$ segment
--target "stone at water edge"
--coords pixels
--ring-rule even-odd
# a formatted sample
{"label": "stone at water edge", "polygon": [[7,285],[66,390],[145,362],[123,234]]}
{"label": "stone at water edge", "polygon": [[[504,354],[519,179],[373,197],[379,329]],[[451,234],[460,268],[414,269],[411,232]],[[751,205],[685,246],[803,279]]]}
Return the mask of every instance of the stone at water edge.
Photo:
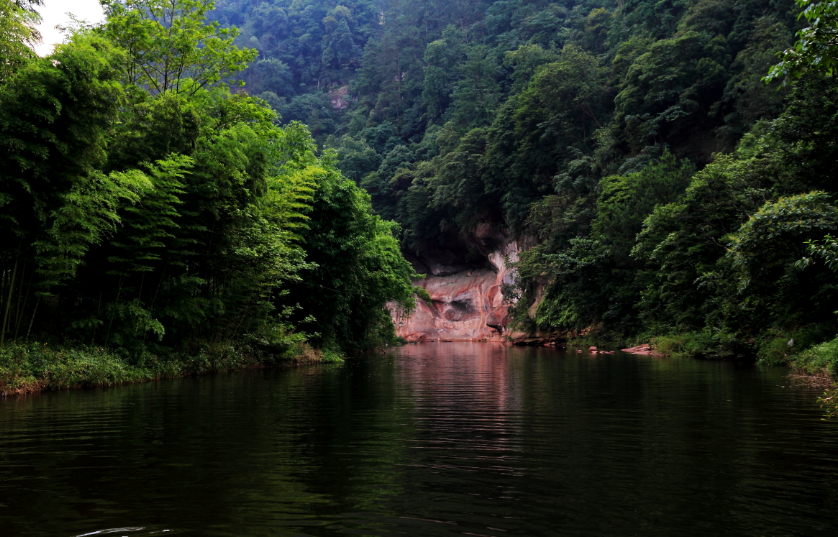
{"label": "stone at water edge", "polygon": [[652,347],[647,344],[640,345],[630,348],[626,349],[622,349],[622,351],[627,353],[639,355],[664,356],[660,353],[656,353]]}

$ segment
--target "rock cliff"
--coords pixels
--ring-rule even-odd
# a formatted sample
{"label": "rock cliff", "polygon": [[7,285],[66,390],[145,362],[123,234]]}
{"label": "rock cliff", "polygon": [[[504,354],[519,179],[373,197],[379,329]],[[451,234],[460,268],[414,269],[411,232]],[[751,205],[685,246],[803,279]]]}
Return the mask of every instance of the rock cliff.
{"label": "rock cliff", "polygon": [[513,241],[500,244],[487,254],[484,267],[469,267],[458,261],[454,255],[441,251],[434,251],[424,254],[421,259],[410,258],[418,272],[426,272],[428,276],[413,283],[427,290],[431,298],[431,304],[419,300],[415,311],[408,318],[400,318],[394,314],[398,335],[409,341],[450,341],[503,340],[508,322],[507,309],[509,305],[504,302],[501,289],[502,285],[512,283],[515,270],[508,267],[507,262],[516,262],[519,250],[517,243]]}

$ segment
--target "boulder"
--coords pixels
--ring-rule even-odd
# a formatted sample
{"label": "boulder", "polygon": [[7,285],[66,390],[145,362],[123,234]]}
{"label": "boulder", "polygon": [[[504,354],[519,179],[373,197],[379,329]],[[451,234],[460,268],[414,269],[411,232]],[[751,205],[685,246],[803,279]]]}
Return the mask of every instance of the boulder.
{"label": "boulder", "polygon": [[664,356],[662,354],[655,352],[653,348],[649,345],[639,345],[634,347],[626,349],[622,349],[623,352],[639,355]]}

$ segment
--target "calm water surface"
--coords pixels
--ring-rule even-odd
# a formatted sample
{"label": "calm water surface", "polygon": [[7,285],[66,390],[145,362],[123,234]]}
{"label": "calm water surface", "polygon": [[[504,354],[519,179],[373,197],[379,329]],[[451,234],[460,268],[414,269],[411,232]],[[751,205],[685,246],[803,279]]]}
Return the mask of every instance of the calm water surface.
{"label": "calm water surface", "polygon": [[619,355],[600,357],[486,344],[445,344],[411,345],[387,355],[364,358],[346,365],[251,372],[99,390],[61,393],[0,401],[0,535],[174,535],[227,536],[256,535],[652,535],[838,535],[838,423],[822,421],[812,390],[790,387],[783,370],[737,367],[730,364]]}

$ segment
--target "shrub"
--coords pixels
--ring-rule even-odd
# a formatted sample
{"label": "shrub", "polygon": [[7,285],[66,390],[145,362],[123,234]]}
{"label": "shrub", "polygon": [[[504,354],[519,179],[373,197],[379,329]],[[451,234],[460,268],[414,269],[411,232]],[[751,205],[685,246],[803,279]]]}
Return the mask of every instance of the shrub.
{"label": "shrub", "polygon": [[774,365],[786,365],[794,361],[799,353],[825,340],[831,339],[836,333],[832,323],[810,324],[794,330],[784,330],[776,328],[767,330],[756,339],[756,352],[759,362]]}
{"label": "shrub", "polygon": [[795,356],[791,362],[791,365],[807,373],[812,374],[826,373],[831,376],[835,377],[838,372],[838,338],[814,346],[806,350]]}
{"label": "shrub", "polygon": [[315,350],[305,343],[299,342],[283,352],[268,353],[255,351],[250,348],[241,348],[228,344],[204,345],[188,353],[168,352],[155,355],[149,353],[140,363],[126,353],[93,346],[65,346],[55,347],[44,343],[10,344],[0,349],[0,395],[82,387],[104,387],[164,378],[174,378],[210,372],[235,370],[257,365],[275,365],[280,363],[321,362],[341,363],[343,358],[336,352]]}

